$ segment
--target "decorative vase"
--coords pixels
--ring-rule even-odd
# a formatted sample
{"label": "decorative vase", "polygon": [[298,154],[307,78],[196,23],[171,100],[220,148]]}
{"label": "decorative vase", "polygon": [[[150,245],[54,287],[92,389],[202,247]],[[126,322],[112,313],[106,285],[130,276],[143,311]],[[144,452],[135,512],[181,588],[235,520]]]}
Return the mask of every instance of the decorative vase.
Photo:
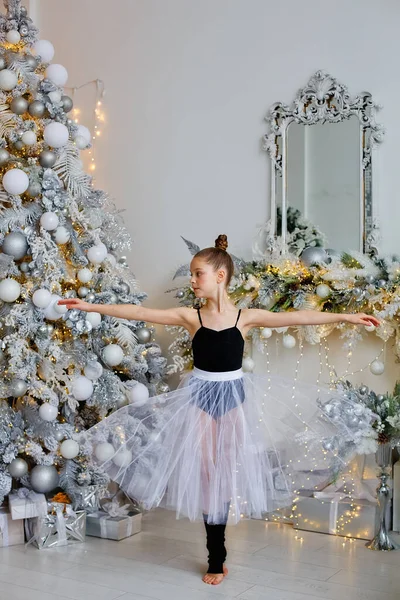
{"label": "decorative vase", "polygon": [[391,465],[392,448],[390,443],[379,444],[376,454],[376,462],[380,469],[378,476],[380,483],[377,489],[377,497],[379,509],[379,520],[377,525],[375,537],[371,541],[366,544],[366,547],[373,550],[389,551],[399,549],[399,545],[392,541],[389,535],[387,519],[388,510],[387,509],[392,493],[389,483],[390,477],[389,469]]}

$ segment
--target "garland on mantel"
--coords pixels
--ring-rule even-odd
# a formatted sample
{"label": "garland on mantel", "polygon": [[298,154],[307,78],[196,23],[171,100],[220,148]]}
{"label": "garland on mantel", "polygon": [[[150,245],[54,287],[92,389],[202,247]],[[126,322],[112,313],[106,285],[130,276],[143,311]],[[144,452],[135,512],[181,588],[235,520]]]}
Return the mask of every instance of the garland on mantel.
{"label": "garland on mantel", "polygon": [[[271,221],[259,230],[253,246],[254,261],[245,261],[231,255],[235,264],[235,273],[228,291],[231,298],[240,308],[263,308],[274,312],[307,309],[339,313],[364,312],[377,316],[381,321],[381,326],[376,329],[372,326],[365,329],[344,323],[319,326],[307,326],[295,329],[300,341],[316,345],[338,328],[346,350],[354,349],[356,344],[372,331],[385,342],[394,336],[394,350],[396,357],[400,360],[400,338],[399,327],[400,305],[400,257],[396,255],[384,257],[377,254],[369,256],[356,251],[340,252],[319,247],[317,241],[297,228],[290,234],[287,245],[283,245],[281,238],[273,235]],[[174,340],[169,349],[173,355],[174,364],[170,368],[170,372],[178,372],[190,366],[192,361],[191,344],[188,332],[182,328],[167,327],[174,335]],[[167,292],[174,292],[182,306],[195,306],[198,302],[188,282]],[[299,257],[295,252],[299,250],[299,243],[295,244],[297,250],[292,250],[296,238],[303,237],[315,245],[304,248]],[[268,337],[265,330],[255,329],[250,332],[249,339]],[[189,265],[183,265],[177,271],[173,279],[189,275]],[[197,245],[183,238],[193,256],[200,249]]]}

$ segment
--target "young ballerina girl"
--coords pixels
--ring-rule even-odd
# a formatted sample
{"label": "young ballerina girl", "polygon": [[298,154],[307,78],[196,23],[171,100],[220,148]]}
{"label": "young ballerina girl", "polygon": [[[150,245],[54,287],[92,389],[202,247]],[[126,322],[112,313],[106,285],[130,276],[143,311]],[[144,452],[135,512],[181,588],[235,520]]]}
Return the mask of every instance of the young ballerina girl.
{"label": "young ballerina girl", "polygon": [[[202,581],[209,584],[218,585],[226,574],[225,528],[227,523],[236,523],[243,517],[261,518],[265,513],[290,504],[296,490],[306,485],[312,470],[314,486],[328,478],[326,453],[320,457],[309,456],[294,438],[307,427],[321,432],[330,425],[319,420],[316,401],[331,398],[334,392],[299,382],[294,392],[293,381],[271,376],[266,377],[245,373],[241,369],[245,336],[251,328],[314,325],[344,321],[357,325],[378,325],[377,318],[364,314],[332,314],[309,310],[278,313],[255,309],[236,310],[226,291],[234,270],[233,261],[228,253],[226,236],[219,235],[215,248],[202,249],[191,261],[191,283],[195,296],[207,300],[201,309],[182,307],[160,310],[125,304],[113,305],[92,304],[76,298],[60,300],[59,304],[75,309],[126,319],[185,327],[192,337],[194,370],[184,376],[177,390],[152,398],[143,406],[124,406],[83,434],[94,445],[94,452],[102,466],[129,496],[141,502],[146,509],[161,506],[176,510],[177,515],[204,521],[206,530],[209,568]],[[300,455],[303,464],[296,468]]]}

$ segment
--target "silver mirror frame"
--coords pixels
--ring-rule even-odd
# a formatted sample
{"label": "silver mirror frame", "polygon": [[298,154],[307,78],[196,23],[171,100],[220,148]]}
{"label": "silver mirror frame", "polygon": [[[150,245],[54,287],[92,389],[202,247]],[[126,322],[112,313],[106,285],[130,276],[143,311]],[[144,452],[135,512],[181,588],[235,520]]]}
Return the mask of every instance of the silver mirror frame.
{"label": "silver mirror frame", "polygon": [[278,102],[273,105],[265,118],[268,124],[268,131],[263,137],[263,150],[267,151],[271,160],[270,215],[273,230],[276,235],[277,188],[276,183],[278,178],[282,177],[282,243],[286,244],[287,211],[287,130],[291,122],[307,125],[319,123],[337,123],[356,115],[360,124],[360,209],[361,220],[359,251],[366,253],[376,252],[377,230],[373,208],[372,172],[372,149],[384,140],[384,127],[376,123],[375,116],[381,106],[374,102],[369,92],[362,92],[352,100],[346,87],[326,72],[319,70],[311,78],[305,87],[299,90],[291,106]]}

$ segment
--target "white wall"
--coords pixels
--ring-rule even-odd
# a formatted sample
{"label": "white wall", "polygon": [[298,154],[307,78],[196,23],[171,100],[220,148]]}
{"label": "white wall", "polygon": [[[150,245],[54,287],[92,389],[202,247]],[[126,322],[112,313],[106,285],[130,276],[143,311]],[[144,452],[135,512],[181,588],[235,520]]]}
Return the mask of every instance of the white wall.
{"label": "white wall", "polygon": [[319,0],[275,2],[266,0],[117,0],[30,0],[43,36],[56,45],[56,61],[65,65],[70,73],[70,82],[77,85],[95,77],[103,78],[108,89],[106,99],[107,125],[97,151],[98,162],[97,183],[115,197],[118,206],[126,208],[126,221],[135,241],[130,262],[143,287],[149,294],[148,306],[165,306],[174,304],[174,299],[164,295],[175,267],[189,258],[180,234],[203,246],[210,245],[219,233],[228,233],[231,252],[250,258],[251,241],[257,225],[268,217],[269,174],[266,155],[260,149],[260,138],[266,130],[263,118],[271,104],[276,101],[290,102],[297,91],[317,69],[324,69],[348,85],[351,95],[367,89],[384,108],[380,118],[387,128],[386,140],[376,156],[378,198],[385,250],[396,250],[400,205],[397,188],[398,155],[396,141],[400,136],[400,122],[398,115],[399,80],[396,75],[400,44],[398,33],[400,6],[396,0],[340,0],[329,6]]}

